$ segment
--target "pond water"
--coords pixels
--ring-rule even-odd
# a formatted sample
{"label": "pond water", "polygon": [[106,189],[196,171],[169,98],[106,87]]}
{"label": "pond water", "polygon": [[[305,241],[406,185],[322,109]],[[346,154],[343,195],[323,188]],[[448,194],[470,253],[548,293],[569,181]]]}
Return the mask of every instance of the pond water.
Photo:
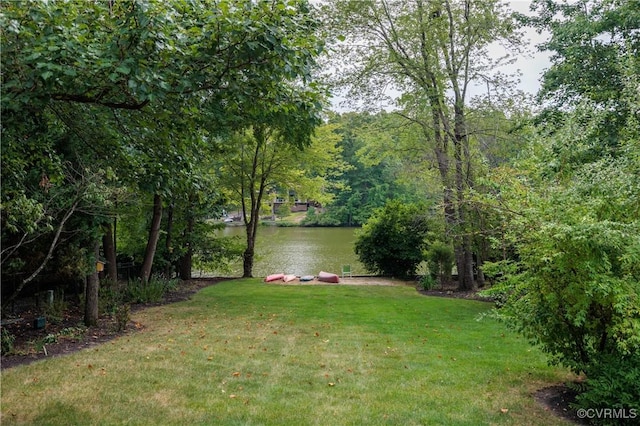
{"label": "pond water", "polygon": [[[256,246],[256,257],[254,263],[253,276],[260,277],[275,273],[295,274],[300,276],[305,275],[317,275],[320,270],[340,274],[343,265],[351,265],[353,275],[363,275],[367,273],[354,252],[355,233],[358,228],[284,227],[266,226],[261,226],[258,230]],[[241,226],[228,226],[219,232],[225,236],[239,235],[245,240],[245,228]],[[235,276],[242,276],[242,263],[238,261],[230,275]],[[217,271],[210,271],[206,274],[214,273]],[[195,270],[194,275],[199,273]]]}

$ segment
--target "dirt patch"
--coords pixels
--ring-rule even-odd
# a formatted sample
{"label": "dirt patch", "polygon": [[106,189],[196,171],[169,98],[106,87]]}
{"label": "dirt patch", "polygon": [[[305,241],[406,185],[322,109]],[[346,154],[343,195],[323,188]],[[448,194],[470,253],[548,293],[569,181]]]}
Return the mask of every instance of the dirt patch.
{"label": "dirt patch", "polygon": [[577,392],[564,385],[557,385],[544,388],[537,391],[534,395],[535,400],[547,410],[552,411],[556,416],[561,417],[578,425],[589,425],[588,419],[584,419],[577,416],[577,411],[570,406],[576,401]]}

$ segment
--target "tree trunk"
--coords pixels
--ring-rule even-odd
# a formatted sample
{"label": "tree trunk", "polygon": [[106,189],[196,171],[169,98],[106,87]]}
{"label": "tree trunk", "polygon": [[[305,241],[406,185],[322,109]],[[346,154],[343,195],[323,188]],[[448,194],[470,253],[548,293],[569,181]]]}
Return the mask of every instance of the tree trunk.
{"label": "tree trunk", "polygon": [[143,262],[140,277],[143,283],[147,283],[150,279],[153,262],[160,234],[160,228],[162,216],[162,197],[158,194],[154,194],[153,216]]}
{"label": "tree trunk", "polygon": [[166,237],[165,242],[165,250],[166,254],[165,263],[166,261],[164,274],[167,279],[172,278],[173,274],[174,266],[172,253],[173,249],[171,245],[172,243],[173,219],[174,206],[170,203],[167,213]]}
{"label": "tree trunk", "polygon": [[185,251],[180,260],[180,278],[183,280],[187,280],[191,279],[192,275],[192,266],[193,250],[191,240],[193,232],[194,224],[194,219],[192,215],[187,211],[187,222],[184,234],[185,246]]}
{"label": "tree trunk", "polygon": [[471,238],[468,234],[467,229],[469,228],[465,195],[466,190],[470,188],[471,175],[471,171],[468,135],[466,129],[466,121],[464,110],[463,97],[458,88],[454,86],[456,99],[454,105],[454,137],[455,177],[457,196],[457,232],[459,236],[456,240],[459,245],[456,249],[456,256],[458,271],[458,286],[460,290],[477,290],[477,285],[474,279],[473,266],[473,253],[472,249]]}
{"label": "tree trunk", "polygon": [[106,261],[106,275],[109,280],[114,283],[117,282],[118,277],[117,274],[117,262],[116,251],[113,232],[113,228],[111,222],[104,226],[103,244],[103,248]]}
{"label": "tree trunk", "polygon": [[[85,293],[85,303],[84,322],[87,327],[96,326],[98,323],[99,311],[98,306],[99,284],[99,278],[97,269],[94,260],[93,271],[87,278],[87,283]],[[98,260],[99,254],[100,244],[96,242],[94,249],[95,259]]]}
{"label": "tree trunk", "polygon": [[479,288],[483,288],[486,285],[485,278],[482,267],[484,260],[484,242],[480,242],[482,243],[477,251],[477,259],[476,263],[477,275],[477,283]]}
{"label": "tree trunk", "polygon": [[245,250],[243,254],[243,277],[248,278],[253,276],[252,272],[254,260],[255,248],[255,241],[257,233],[257,226],[258,222],[254,217],[254,212],[251,213],[252,219],[246,225],[247,248]]}

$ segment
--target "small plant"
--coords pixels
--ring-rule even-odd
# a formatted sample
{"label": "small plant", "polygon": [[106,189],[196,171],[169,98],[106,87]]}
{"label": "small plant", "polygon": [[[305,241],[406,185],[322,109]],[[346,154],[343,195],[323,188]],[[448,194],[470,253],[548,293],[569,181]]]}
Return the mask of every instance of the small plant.
{"label": "small plant", "polygon": [[432,276],[432,275],[428,274],[421,277],[419,283],[419,288],[424,291],[429,290],[430,290],[436,287],[437,283],[436,279]]}
{"label": "small plant", "polygon": [[64,313],[67,308],[67,304],[64,298],[64,292],[58,291],[53,299],[51,303],[47,304],[44,309],[44,313],[48,321],[55,324],[58,324],[62,322],[64,318]]}
{"label": "small plant", "polygon": [[451,279],[451,273],[455,260],[455,256],[453,248],[451,246],[440,241],[434,241],[429,246],[426,256],[428,267],[431,275],[434,281],[438,281],[443,288]]}
{"label": "small plant", "polygon": [[8,354],[12,352],[14,348],[15,336],[9,332],[6,328],[2,328],[1,333],[1,350],[2,354]]}
{"label": "small plant", "polygon": [[56,334],[51,333],[51,334],[46,335],[42,340],[42,344],[51,344],[56,343],[58,342],[58,338]]}
{"label": "small plant", "polygon": [[75,327],[68,327],[63,329],[58,333],[58,337],[67,339],[72,340],[80,340],[86,334],[87,328],[83,326],[77,326]]}
{"label": "small plant", "polygon": [[101,313],[108,314],[113,314],[123,302],[126,295],[126,290],[119,283],[108,280],[103,280],[99,290],[99,309]]}
{"label": "small plant", "polygon": [[130,320],[130,305],[126,304],[118,306],[115,311],[114,315],[116,322],[116,331],[120,332],[126,329],[126,327]]}
{"label": "small plant", "polygon": [[176,289],[179,282],[177,279],[165,279],[158,277],[153,277],[146,283],[144,283],[140,280],[130,281],[127,290],[127,297],[126,299],[132,303],[151,303],[160,302],[167,292]]}

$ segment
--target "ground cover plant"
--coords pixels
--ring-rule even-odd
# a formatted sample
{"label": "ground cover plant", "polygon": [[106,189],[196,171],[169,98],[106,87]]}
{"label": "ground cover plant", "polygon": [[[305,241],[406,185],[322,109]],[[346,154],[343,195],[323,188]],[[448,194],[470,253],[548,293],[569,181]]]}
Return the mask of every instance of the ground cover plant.
{"label": "ground cover plant", "polygon": [[563,370],[547,366],[545,356],[490,317],[481,317],[493,307],[484,302],[421,296],[413,287],[357,286],[273,286],[254,279],[227,281],[203,290],[188,301],[146,309],[131,316],[144,330],[68,356],[17,367],[2,372],[2,424],[346,424],[469,424],[565,424],[533,399],[533,393],[540,388],[574,378]]}

